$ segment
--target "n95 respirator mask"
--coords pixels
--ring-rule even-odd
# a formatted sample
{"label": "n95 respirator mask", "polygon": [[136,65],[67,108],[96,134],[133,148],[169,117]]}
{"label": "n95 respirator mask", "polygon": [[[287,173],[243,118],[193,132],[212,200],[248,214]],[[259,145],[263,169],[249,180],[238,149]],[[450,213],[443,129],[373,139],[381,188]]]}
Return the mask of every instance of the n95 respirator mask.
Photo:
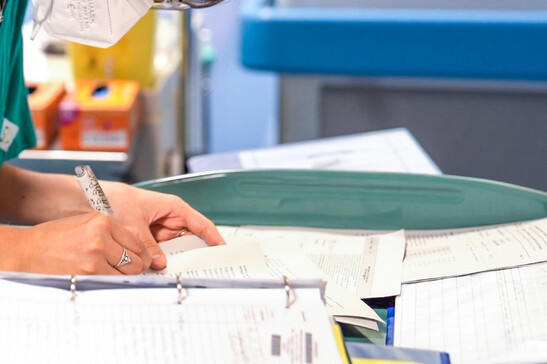
{"label": "n95 respirator mask", "polygon": [[41,27],[52,37],[97,47],[106,48],[118,42],[153,5],[154,0],[32,0],[34,7],[34,25],[31,38],[33,40]]}

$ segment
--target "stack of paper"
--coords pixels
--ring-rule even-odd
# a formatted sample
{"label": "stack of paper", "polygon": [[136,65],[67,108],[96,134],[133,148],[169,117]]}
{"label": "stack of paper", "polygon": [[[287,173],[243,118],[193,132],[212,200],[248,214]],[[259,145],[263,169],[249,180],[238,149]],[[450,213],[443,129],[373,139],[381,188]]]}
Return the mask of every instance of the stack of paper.
{"label": "stack of paper", "polygon": [[196,247],[206,247],[205,243],[195,236],[179,238],[160,244],[168,258],[168,267],[160,272],[149,271],[145,273],[173,276],[180,274],[184,277],[241,278],[287,277],[291,279],[300,278],[322,278],[328,282],[325,297],[327,309],[338,321],[378,330],[378,322],[383,322],[376,312],[363,302],[362,298],[394,296],[400,294],[401,284],[402,261],[404,254],[405,240],[403,231],[370,237],[334,234],[311,229],[300,230],[288,229],[264,229],[248,227],[219,227],[228,245],[195,250]]}

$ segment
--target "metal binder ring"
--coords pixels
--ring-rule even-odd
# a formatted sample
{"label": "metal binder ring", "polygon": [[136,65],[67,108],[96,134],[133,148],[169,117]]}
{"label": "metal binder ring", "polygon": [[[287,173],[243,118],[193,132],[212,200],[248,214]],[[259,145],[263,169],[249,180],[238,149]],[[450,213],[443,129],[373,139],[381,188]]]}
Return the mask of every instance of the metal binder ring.
{"label": "metal binder ring", "polygon": [[123,251],[121,257],[119,261],[115,266],[115,268],[122,266],[131,262],[131,258],[127,251],[125,247],[124,246]]}

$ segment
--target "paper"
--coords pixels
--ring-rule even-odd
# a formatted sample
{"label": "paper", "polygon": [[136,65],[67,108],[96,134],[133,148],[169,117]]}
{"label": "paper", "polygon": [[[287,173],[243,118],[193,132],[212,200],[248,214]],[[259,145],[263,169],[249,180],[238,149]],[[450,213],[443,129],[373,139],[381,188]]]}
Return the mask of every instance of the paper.
{"label": "paper", "polygon": [[[399,346],[447,351],[450,355],[453,364],[463,363],[468,364],[494,362],[504,362],[504,358],[510,357],[516,360],[514,355],[520,352],[521,357],[530,357],[530,352],[526,352],[521,349],[534,342],[547,340],[547,310],[544,305],[547,300],[547,263],[539,263],[515,268],[481,273],[452,278],[403,285],[401,296],[396,299],[394,345]],[[536,358],[541,362],[547,362],[547,352],[536,351]]]}
{"label": "paper", "polygon": [[[343,323],[350,323],[378,331],[378,326],[377,321],[383,322],[376,312],[360,299],[335,283],[328,281],[325,293],[325,304],[330,315],[335,317],[336,320]],[[302,250],[294,244],[288,244],[285,242],[277,245],[267,244],[263,244],[263,250],[266,255],[267,262],[273,277],[286,276],[290,279],[301,278],[325,277],[325,275],[307,258]]]}
{"label": "paper", "polygon": [[424,237],[414,236],[408,239],[406,254],[403,265],[403,281],[408,282],[445,277],[462,275],[477,272],[529,264],[543,261],[547,261],[547,218],[538,220],[506,225],[502,225],[470,232],[451,234],[438,234],[432,237]]}
{"label": "paper", "polygon": [[308,258],[314,262],[321,271],[325,273],[329,280],[361,298],[368,298],[394,296],[400,294],[402,264],[405,250],[405,239],[403,231],[370,237],[345,235],[325,232],[325,230],[303,229],[305,230],[287,229],[241,227],[237,228],[221,226],[220,230],[226,240],[253,239],[262,243],[264,250],[266,245],[278,245],[285,241],[288,245],[298,246],[305,252]]}
{"label": "paper", "polygon": [[[160,271],[155,271],[151,269],[142,274],[147,275],[158,275],[172,277],[176,277],[179,273],[182,277],[205,278],[222,278],[229,279],[265,277],[269,275],[266,261],[259,244],[249,243],[234,245],[228,245],[212,246],[200,249],[191,249],[201,245],[195,236],[190,236],[185,238],[172,241],[168,243],[161,243],[160,246],[166,254],[167,262],[167,267]],[[189,245],[184,243],[188,241]]]}
{"label": "paper", "polygon": [[328,138],[311,141],[284,144],[276,147],[239,152],[239,161],[243,169],[276,168],[316,169],[362,171],[404,172],[430,174],[441,174],[440,170],[419,145],[407,129],[399,129],[389,130]]}
{"label": "paper", "polygon": [[290,309],[285,308],[285,293],[283,289],[189,289],[182,304],[175,304],[178,294],[176,289],[122,289],[79,292],[74,302],[69,301],[70,291],[19,284],[2,280],[0,284],[0,339],[3,344],[2,361],[8,363],[127,363],[251,363],[278,363],[282,362],[305,363],[317,362],[341,363],[341,357],[336,346],[330,323],[317,289],[299,289],[295,292],[298,298]]}
{"label": "paper", "polygon": [[[219,257],[220,263],[228,261],[253,268],[245,270],[248,275],[244,278],[260,279],[266,276],[277,278],[285,276],[291,279],[312,279],[323,278],[327,280],[326,276],[314,263],[309,260],[299,245],[290,240],[280,240],[275,243],[264,241],[259,242],[254,237],[234,238],[232,228],[226,227],[219,227],[228,243],[224,251],[229,251],[231,255],[217,254],[216,250],[213,255]],[[376,321],[383,322],[381,318],[367,305],[355,295],[340,287],[335,282],[328,282],[325,294],[325,304],[330,315],[336,316],[338,321],[343,322],[350,320],[354,323],[378,331],[378,325]],[[216,259],[208,256],[214,248],[196,249],[201,252],[196,256],[187,254],[194,251],[186,251],[191,247],[203,246],[204,242],[200,242],[201,239],[194,236],[187,236],[159,244],[168,258],[168,268],[172,275],[191,264],[201,267],[219,266],[211,263]],[[191,262],[181,263],[181,259]]]}

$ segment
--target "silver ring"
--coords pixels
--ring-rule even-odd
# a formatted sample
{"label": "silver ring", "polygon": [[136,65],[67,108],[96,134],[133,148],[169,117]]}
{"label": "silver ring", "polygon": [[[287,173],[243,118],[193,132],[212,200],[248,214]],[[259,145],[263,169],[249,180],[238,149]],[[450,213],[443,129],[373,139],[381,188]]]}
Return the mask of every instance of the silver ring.
{"label": "silver ring", "polygon": [[187,230],[183,230],[179,233],[179,237],[181,237],[185,235],[188,231]]}
{"label": "silver ring", "polygon": [[131,258],[125,247],[123,249],[122,255],[119,261],[115,266],[115,268],[122,266],[131,262]]}

